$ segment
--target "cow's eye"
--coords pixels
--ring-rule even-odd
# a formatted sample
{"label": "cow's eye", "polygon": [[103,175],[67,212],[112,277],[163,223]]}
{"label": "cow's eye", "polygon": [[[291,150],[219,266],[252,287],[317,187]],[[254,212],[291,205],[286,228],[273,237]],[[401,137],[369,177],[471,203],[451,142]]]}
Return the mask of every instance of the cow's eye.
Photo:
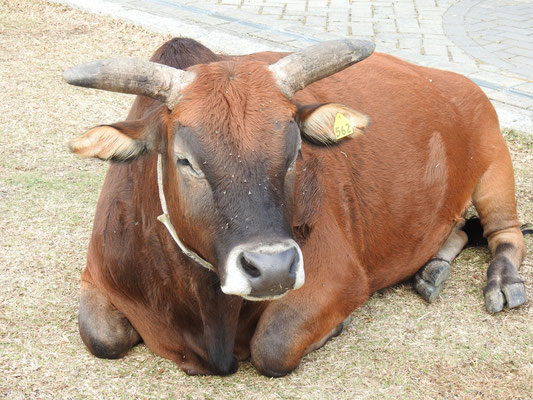
{"label": "cow's eye", "polygon": [[201,178],[205,177],[205,176],[201,169],[195,166],[196,165],[187,158],[183,156],[177,156],[176,159],[176,163],[177,167],[190,176],[197,178]]}
{"label": "cow's eye", "polygon": [[287,169],[287,174],[293,171],[296,165],[297,159],[296,157],[291,163]]}
{"label": "cow's eye", "polygon": [[187,166],[192,167],[192,166],[189,160],[185,158],[178,158],[176,162],[179,165],[183,166]]}
{"label": "cow's eye", "polygon": [[296,165],[297,160],[302,157],[301,146],[299,146],[298,151],[295,157],[289,165],[287,169],[287,173],[289,173],[293,171]]}

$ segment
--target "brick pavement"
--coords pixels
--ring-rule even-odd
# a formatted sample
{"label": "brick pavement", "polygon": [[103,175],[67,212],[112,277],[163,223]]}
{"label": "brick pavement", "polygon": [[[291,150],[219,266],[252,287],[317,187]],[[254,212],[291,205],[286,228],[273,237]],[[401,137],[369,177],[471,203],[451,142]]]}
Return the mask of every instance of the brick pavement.
{"label": "brick pavement", "polygon": [[377,51],[389,53],[419,64],[455,71],[466,75],[480,85],[497,107],[503,125],[515,126],[533,132],[533,0],[95,0],[88,2],[81,0],[63,0],[63,2],[93,11],[104,12],[145,25],[153,29],[174,34],[193,37],[218,50],[236,54],[268,49],[279,50],[294,50],[320,41],[342,37],[371,39],[377,44]]}

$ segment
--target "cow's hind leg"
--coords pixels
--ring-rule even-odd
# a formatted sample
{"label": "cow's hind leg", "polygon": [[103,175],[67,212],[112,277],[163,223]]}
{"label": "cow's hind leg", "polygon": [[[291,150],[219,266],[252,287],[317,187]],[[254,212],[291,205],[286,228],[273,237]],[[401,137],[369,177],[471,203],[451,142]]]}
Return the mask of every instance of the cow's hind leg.
{"label": "cow's hind leg", "polygon": [[526,301],[525,286],[518,273],[518,269],[525,257],[525,244],[516,213],[514,187],[514,179],[511,161],[506,148],[499,158],[492,164],[479,181],[473,196],[473,200],[483,226],[483,235],[487,240],[493,259],[487,271],[487,284],[484,290],[485,303],[487,311],[492,313],[501,311],[505,306],[509,308],[517,307]]}
{"label": "cow's hind leg", "polygon": [[133,327],[125,316],[111,304],[106,296],[94,286],[88,282],[82,281],[79,315],[79,329],[82,340],[92,354],[101,358],[115,359],[124,356],[130,348],[141,341],[141,337]]}
{"label": "cow's hind leg", "polygon": [[457,256],[466,244],[468,240],[467,234],[456,226],[437,254],[424,265],[415,276],[414,281],[415,290],[420,294],[420,296],[430,303],[433,303],[443,289],[444,281],[448,278],[451,269],[450,264]]}

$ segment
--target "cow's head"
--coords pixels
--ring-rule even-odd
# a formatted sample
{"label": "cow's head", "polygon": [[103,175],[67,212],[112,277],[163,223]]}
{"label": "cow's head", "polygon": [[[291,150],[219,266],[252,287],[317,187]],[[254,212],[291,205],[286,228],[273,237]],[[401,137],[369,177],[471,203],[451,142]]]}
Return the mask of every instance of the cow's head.
{"label": "cow's head", "polygon": [[354,111],[340,105],[327,105],[300,109],[291,102],[292,95],[313,82],[333,74],[370,55],[375,47],[369,41],[345,41],[325,42],[285,57],[270,66],[260,62],[235,60],[196,65],[184,71],[158,64],[129,58],[110,59],[82,65],[65,72],[64,79],[74,85],[148,96],[161,101],[165,106],[156,107],[142,119],[95,127],[71,142],[71,151],[84,157],[128,161],[150,152],[158,152],[162,160],[163,186],[170,217],[181,240],[216,267],[223,292],[257,300],[274,298],[304,285],[303,254],[291,234],[295,169],[301,147],[301,133],[316,142],[335,142],[333,126],[339,112],[350,121],[353,128],[364,125],[364,118]]}

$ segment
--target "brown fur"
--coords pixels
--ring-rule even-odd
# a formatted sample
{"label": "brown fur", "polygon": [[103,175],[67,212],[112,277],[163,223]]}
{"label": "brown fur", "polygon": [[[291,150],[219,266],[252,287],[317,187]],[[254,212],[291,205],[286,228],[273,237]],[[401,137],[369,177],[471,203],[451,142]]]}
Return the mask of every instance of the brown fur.
{"label": "brown fur", "polygon": [[[516,245],[505,252],[518,268],[524,253],[515,210],[510,159],[498,127],[498,119],[488,99],[470,80],[452,73],[412,65],[379,52],[356,66],[317,82],[296,94],[291,102],[281,94],[265,66],[284,56],[280,53],[260,53],[239,58],[216,56],[198,43],[185,39],[174,39],[155,53],[153,60],[181,68],[189,67],[197,73],[197,80],[187,87],[178,106],[171,113],[152,99],[137,97],[128,118],[136,120],[156,115],[159,121],[160,150],[170,160],[174,123],[190,127],[199,134],[196,140],[211,162],[221,166],[220,176],[245,173],[235,155],[247,160],[260,160],[273,171],[280,168],[282,154],[274,150],[283,148],[285,126],[297,115],[298,106],[339,102],[371,118],[372,123],[361,136],[326,147],[304,142],[296,170],[294,210],[285,211],[292,218],[293,234],[301,246],[305,262],[306,284],[274,302],[252,303],[221,293],[216,274],[203,270],[179,251],[156,217],[161,213],[155,178],[155,152],[144,155],[129,163],[112,163],[99,199],[83,283],[97,288],[126,317],[152,351],[174,361],[188,373],[232,373],[236,367],[232,354],[241,360],[249,357],[262,373],[278,377],[296,368],[304,354],[324,341],[351,312],[365,302],[372,292],[410,278],[443,244],[473,198],[479,210],[493,253],[502,242]],[[215,247],[207,238],[214,234],[213,221],[221,222],[225,216],[208,214],[199,219],[180,209],[180,196],[169,192],[168,201],[176,215],[186,215],[177,228],[180,238],[206,259],[215,259]],[[178,178],[167,164],[165,179],[166,188]],[[236,207],[239,194],[235,192],[227,207]],[[499,190],[499,196],[490,195],[493,190]]]}

